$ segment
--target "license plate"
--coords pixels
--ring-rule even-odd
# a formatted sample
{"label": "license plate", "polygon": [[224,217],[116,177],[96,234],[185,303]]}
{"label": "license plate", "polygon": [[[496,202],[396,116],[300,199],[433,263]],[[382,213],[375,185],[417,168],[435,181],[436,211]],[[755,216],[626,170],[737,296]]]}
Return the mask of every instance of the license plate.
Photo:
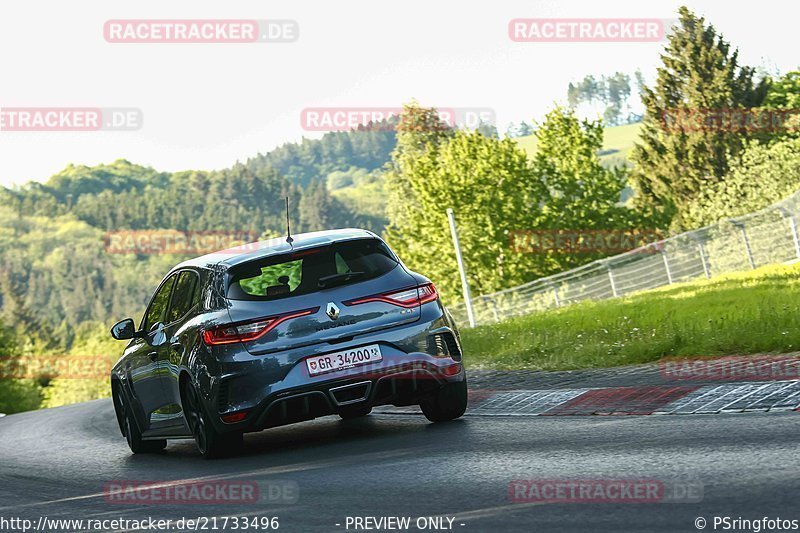
{"label": "license plate", "polygon": [[338,371],[350,368],[375,362],[382,360],[382,356],[380,346],[375,344],[323,355],[311,357],[306,360],[307,367],[310,375],[313,376],[325,373]]}

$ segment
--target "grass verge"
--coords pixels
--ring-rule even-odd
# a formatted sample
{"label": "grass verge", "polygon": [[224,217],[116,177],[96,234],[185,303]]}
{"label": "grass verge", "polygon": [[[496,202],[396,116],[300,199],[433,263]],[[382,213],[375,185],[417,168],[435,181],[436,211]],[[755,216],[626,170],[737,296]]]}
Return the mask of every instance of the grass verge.
{"label": "grass verge", "polygon": [[559,370],[618,366],[656,361],[669,356],[691,357],[790,352],[800,350],[800,264],[767,266],[748,272],[725,275],[714,279],[678,284],[617,299],[582,303],[547,312],[519,317],[497,324],[461,330],[466,363],[469,368]]}

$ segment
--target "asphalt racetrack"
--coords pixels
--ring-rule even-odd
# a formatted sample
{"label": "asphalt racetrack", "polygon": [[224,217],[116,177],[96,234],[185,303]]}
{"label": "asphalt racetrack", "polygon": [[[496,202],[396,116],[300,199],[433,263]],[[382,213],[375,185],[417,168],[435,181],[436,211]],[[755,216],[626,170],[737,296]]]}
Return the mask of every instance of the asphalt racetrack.
{"label": "asphalt racetrack", "polygon": [[[409,530],[480,532],[523,531],[697,531],[697,517],[707,520],[705,530],[713,531],[713,517],[800,519],[800,456],[800,417],[796,411],[729,415],[516,417],[470,415],[449,424],[432,424],[416,415],[378,414],[346,422],[333,417],[246,435],[243,453],[216,461],[202,460],[191,441],[171,441],[164,454],[132,456],[116,426],[110,399],[98,401],[0,418],[0,517],[64,519],[168,519],[237,516],[278,518],[278,531],[396,531],[366,517],[410,517]],[[517,504],[508,489],[513,480],[576,480],[689,480],[703,489],[691,501],[639,502],[548,503],[534,497]],[[105,489],[116,480],[167,482],[189,479],[256,482],[263,487],[293,487],[295,494],[269,499],[266,489],[257,502],[176,503],[172,502],[111,502]],[[363,518],[357,530],[355,517]]]}

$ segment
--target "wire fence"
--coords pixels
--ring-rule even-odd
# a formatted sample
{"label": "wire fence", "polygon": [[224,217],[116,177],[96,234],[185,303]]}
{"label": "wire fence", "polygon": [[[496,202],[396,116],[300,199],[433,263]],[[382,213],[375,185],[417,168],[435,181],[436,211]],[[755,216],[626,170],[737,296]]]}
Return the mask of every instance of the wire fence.
{"label": "wire fence", "polygon": [[[505,290],[472,298],[475,325],[491,324],[512,317],[560,307],[581,301],[605,299],[624,296],[639,291],[727,273],[754,269],[761,266],[800,259],[800,243],[796,219],[800,212],[800,191],[789,197],[759,211],[648,244],[621,254],[594,261],[580,267]],[[465,303],[449,307],[457,323],[465,326],[469,324]]]}

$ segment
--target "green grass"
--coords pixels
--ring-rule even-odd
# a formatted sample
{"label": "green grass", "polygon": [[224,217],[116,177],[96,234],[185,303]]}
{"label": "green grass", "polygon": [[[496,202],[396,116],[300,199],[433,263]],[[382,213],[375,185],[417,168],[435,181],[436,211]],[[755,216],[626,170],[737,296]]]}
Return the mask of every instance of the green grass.
{"label": "green grass", "polygon": [[[618,165],[627,161],[628,156],[633,147],[634,142],[638,139],[641,126],[641,123],[604,128],[604,136],[603,151],[600,159],[603,164],[609,166]],[[526,152],[529,158],[533,157],[537,148],[537,139],[535,135],[517,138],[516,141]]]}
{"label": "green grass", "polygon": [[712,280],[678,284],[617,299],[577,304],[553,311],[519,317],[497,324],[461,331],[466,362],[470,368],[560,370],[614,366],[651,362],[669,356],[692,357],[792,352],[800,350],[800,264],[763,267],[754,271],[721,276]]}

